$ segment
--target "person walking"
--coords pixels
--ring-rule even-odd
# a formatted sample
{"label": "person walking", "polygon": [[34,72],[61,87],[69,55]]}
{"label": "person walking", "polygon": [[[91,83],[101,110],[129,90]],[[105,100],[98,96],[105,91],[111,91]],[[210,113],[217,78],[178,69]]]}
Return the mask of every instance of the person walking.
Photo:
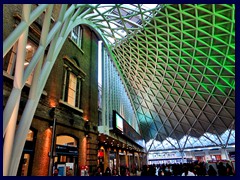
{"label": "person walking", "polygon": [[195,174],[193,172],[189,171],[188,167],[186,165],[185,167],[184,165],[183,170],[182,176],[195,176]]}
{"label": "person walking", "polygon": [[107,167],[105,171],[104,176],[111,176],[111,171],[109,167]]}
{"label": "person walking", "polygon": [[212,165],[209,165],[209,168],[207,172],[208,176],[216,176],[217,174],[217,172]]}
{"label": "person walking", "polygon": [[119,176],[118,171],[117,173],[117,169],[113,169],[112,176]]}
{"label": "person walking", "polygon": [[226,176],[227,174],[227,169],[224,165],[223,162],[219,162],[219,164],[217,166],[218,172],[218,176]]}
{"label": "person walking", "polygon": [[100,166],[99,168],[98,166],[97,171],[94,175],[95,176],[103,176],[103,174]]}

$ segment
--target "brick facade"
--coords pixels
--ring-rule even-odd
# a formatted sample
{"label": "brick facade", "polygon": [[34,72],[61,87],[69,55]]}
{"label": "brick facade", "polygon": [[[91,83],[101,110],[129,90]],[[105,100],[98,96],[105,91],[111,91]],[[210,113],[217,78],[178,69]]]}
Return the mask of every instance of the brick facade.
{"label": "brick facade", "polygon": [[[66,40],[62,48],[53,67],[48,80],[44,89],[45,93],[43,93],[38,106],[36,110],[34,118],[30,127],[36,130],[36,141],[33,156],[33,162],[30,176],[47,176],[49,167],[49,155],[52,135],[52,131],[49,127],[49,123],[53,121],[49,116],[48,112],[51,107],[51,103],[55,103],[56,107],[55,115],[57,123],[56,130],[56,135],[67,135],[75,138],[78,142],[78,166],[87,165],[94,169],[97,165],[97,145],[96,147],[98,133],[97,131],[98,115],[98,107],[97,103],[98,99],[98,63],[97,59],[98,55],[98,38],[92,30],[86,26],[83,26],[83,48],[81,51],[68,37]],[[82,99],[81,101],[83,113],[80,112],[68,106],[59,103],[63,88],[63,59],[64,55],[70,58],[74,57],[79,60],[80,68],[87,74],[82,85]],[[13,4],[9,5],[3,5],[3,21],[4,25],[3,32],[3,40],[13,31],[16,20],[12,15],[17,14],[21,15],[22,4],[16,5]],[[5,106],[12,87],[13,78],[4,77],[4,91],[3,106]],[[24,87],[20,107],[20,112],[22,111],[26,102],[29,89],[29,87]],[[85,121],[87,119],[90,125],[89,133],[89,137],[85,137],[86,128],[84,127]],[[61,6],[55,6],[53,12],[58,12]],[[57,15],[53,13],[53,18],[57,19]],[[5,60],[9,57],[6,55]],[[36,20],[41,22],[41,19]],[[71,120],[74,123],[70,123]]]}

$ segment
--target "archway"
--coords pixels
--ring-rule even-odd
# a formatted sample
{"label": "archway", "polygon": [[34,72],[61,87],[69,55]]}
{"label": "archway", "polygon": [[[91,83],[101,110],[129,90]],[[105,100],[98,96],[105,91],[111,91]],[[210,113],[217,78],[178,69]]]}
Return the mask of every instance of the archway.
{"label": "archway", "polygon": [[77,139],[71,136],[67,135],[58,135],[56,138],[56,154],[54,160],[54,166],[59,169],[59,172],[61,176],[65,176],[69,174],[67,174],[67,169],[69,169],[71,171],[71,175],[75,175],[77,174],[78,166],[78,146]]}

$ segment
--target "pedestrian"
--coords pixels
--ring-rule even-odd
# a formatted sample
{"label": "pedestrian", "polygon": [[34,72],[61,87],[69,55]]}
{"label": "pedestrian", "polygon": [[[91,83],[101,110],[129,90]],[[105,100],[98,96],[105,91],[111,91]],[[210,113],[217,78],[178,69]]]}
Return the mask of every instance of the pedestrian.
{"label": "pedestrian", "polygon": [[186,165],[185,167],[184,165],[183,170],[182,176],[195,176],[195,174],[193,172],[189,171],[188,167]]}
{"label": "pedestrian", "polygon": [[227,174],[227,169],[224,165],[223,162],[219,162],[219,164],[217,166],[218,172],[218,176],[226,176]]}
{"label": "pedestrian", "polygon": [[94,175],[95,176],[103,176],[103,174],[100,166],[99,168],[98,166],[97,171]]}
{"label": "pedestrian", "polygon": [[212,165],[209,165],[209,168],[207,172],[208,174],[208,176],[216,176],[217,174],[217,172]]}
{"label": "pedestrian", "polygon": [[126,168],[125,172],[125,176],[130,176],[130,173],[129,168]]}
{"label": "pedestrian", "polygon": [[113,169],[112,176],[119,176],[117,169]]}
{"label": "pedestrian", "polygon": [[104,176],[111,176],[111,171],[109,167],[107,167],[105,171]]}
{"label": "pedestrian", "polygon": [[60,176],[59,173],[59,169],[57,168],[55,168],[53,174],[53,176]]}
{"label": "pedestrian", "polygon": [[227,163],[226,166],[226,171],[227,171],[226,175],[229,176],[233,176],[234,175],[233,171],[232,166]]}

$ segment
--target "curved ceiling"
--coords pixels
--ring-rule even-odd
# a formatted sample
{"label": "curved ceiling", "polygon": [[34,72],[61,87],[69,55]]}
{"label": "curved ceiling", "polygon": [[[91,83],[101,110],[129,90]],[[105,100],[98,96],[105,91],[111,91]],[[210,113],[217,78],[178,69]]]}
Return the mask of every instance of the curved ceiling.
{"label": "curved ceiling", "polygon": [[[229,144],[235,144],[235,4],[169,4],[165,5],[159,4],[73,4],[69,6],[65,4],[61,11],[64,16],[60,14],[60,23],[62,17],[69,25],[67,32],[80,20],[85,20],[93,24],[102,35],[113,55],[113,60],[123,80],[132,103],[137,115],[140,130],[149,150],[160,149],[183,149],[187,147],[193,147],[215,145],[225,146]],[[4,55],[10,46],[8,41],[4,45]],[[51,5],[41,5],[40,11]],[[65,14],[67,6],[70,7]]]}
{"label": "curved ceiling", "polygon": [[[143,29],[146,24],[152,19],[153,15],[160,11],[163,5],[159,4],[91,4],[86,7],[92,9],[92,12],[85,15],[83,17],[88,20],[95,24],[101,31],[103,37],[105,37],[109,47],[110,46],[113,48],[119,45],[137,32]],[[86,10],[85,8],[85,12],[89,12]]]}
{"label": "curved ceiling", "polygon": [[[14,78],[14,87],[18,91],[12,91],[7,105],[4,110],[4,134],[6,133],[7,125],[11,122],[15,122],[17,114],[14,108],[18,107],[19,101],[12,101],[21,96],[21,91],[27,78],[36,65],[42,62],[40,55],[51,41],[50,57],[44,65],[43,70],[34,74],[34,79],[40,77],[40,83],[33,83],[34,100],[29,99],[27,103],[31,108],[25,108],[15,135],[11,158],[4,156],[10,163],[11,175],[16,173],[21,154],[19,149],[23,148],[25,141],[25,136],[30,126],[33,115],[45,83],[62,45],[74,26],[80,23],[88,23],[97,27],[96,31],[101,33],[106,44],[114,56],[113,60],[125,84],[138,118],[140,130],[149,150],[175,149],[180,150],[191,147],[214,146],[226,147],[229,143],[235,145],[235,4],[170,4],[166,5],[150,4],[73,4],[69,5],[63,4],[59,14],[58,20],[49,33],[48,32],[53,5],[42,4],[31,12],[31,5],[24,5],[23,10],[24,19],[4,41],[3,46],[3,58],[15,42],[19,39],[19,49],[25,48],[29,25],[44,12],[46,16],[42,30],[41,37],[42,41],[32,61],[24,73],[24,81],[19,78]],[[23,66],[16,66],[21,74]],[[16,60],[21,64],[23,57]],[[15,129],[10,128],[9,133],[13,132]]]}
{"label": "curved ceiling", "polygon": [[[140,128],[143,136],[146,142],[150,142],[149,148],[157,147],[164,148],[163,143],[165,140],[173,148],[185,148],[192,141],[203,139],[207,140],[213,145],[222,145],[226,143],[221,136],[225,134],[225,139],[234,139],[235,115],[235,8],[234,4],[172,4],[170,5],[157,5],[144,9],[142,5],[98,5],[94,15],[90,14],[87,18],[96,23],[109,43],[115,56],[118,69],[122,75],[129,92],[138,116]],[[205,146],[204,142],[195,146]],[[161,146],[155,145],[158,140]]]}

